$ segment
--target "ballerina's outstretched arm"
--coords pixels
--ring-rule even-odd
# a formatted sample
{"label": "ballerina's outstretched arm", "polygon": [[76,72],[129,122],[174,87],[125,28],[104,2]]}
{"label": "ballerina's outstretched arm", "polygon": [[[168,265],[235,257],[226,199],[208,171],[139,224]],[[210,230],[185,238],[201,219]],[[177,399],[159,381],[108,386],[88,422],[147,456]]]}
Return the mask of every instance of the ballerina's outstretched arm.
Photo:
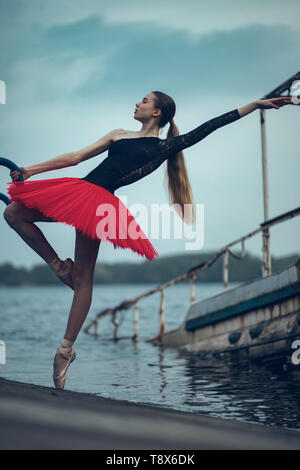
{"label": "ballerina's outstretched arm", "polygon": [[[34,175],[40,173],[64,168],[76,165],[83,161],[100,154],[107,150],[113,140],[114,136],[119,134],[124,129],[115,129],[90,145],[82,149],[66,153],[46,161],[25,167],[20,166],[23,175],[23,179],[25,180]],[[10,174],[12,181],[18,181],[19,177],[19,172],[16,170],[10,172]]]}
{"label": "ballerina's outstretched arm", "polygon": [[161,151],[165,158],[193,145],[200,141],[217,129],[231,123],[252,112],[257,109],[269,109],[273,108],[278,109],[283,106],[292,103],[291,97],[281,97],[277,98],[273,98],[268,100],[258,100],[250,103],[240,108],[235,109],[219,116],[209,120],[192,130],[184,134],[162,140],[161,139],[160,146]]}

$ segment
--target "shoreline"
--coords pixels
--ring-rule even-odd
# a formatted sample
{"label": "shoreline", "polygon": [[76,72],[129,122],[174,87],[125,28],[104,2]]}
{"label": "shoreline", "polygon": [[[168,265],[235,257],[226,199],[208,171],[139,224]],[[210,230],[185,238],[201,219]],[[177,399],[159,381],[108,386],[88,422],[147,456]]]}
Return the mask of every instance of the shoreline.
{"label": "shoreline", "polygon": [[63,390],[4,379],[0,376],[0,449],[144,449],[202,449],[266,449],[270,450],[285,449],[300,449],[300,433],[296,431],[270,427],[259,424],[212,417],[143,404],[137,404],[123,400],[103,398],[93,394]]}

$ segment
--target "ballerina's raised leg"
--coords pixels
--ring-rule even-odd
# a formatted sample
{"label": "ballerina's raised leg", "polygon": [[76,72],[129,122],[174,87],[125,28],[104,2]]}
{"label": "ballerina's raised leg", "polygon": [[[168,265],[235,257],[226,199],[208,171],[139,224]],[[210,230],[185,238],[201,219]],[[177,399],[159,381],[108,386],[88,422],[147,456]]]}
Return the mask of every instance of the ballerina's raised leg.
{"label": "ballerina's raised leg", "polygon": [[36,253],[39,254],[57,275],[62,282],[73,289],[72,273],[73,265],[73,261],[69,258],[63,261],[59,257],[53,248],[49,243],[40,229],[32,222],[56,222],[52,219],[45,216],[38,210],[28,208],[18,201],[14,201],[7,206],[4,212],[4,217],[7,222]]}

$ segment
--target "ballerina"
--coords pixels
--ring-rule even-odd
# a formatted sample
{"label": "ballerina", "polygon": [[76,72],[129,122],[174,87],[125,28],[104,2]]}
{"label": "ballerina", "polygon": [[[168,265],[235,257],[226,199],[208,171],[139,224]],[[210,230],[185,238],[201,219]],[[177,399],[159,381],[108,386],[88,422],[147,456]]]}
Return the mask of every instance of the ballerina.
{"label": "ballerina", "polygon": [[[151,261],[158,256],[158,253],[126,207],[114,193],[116,189],[135,182],[156,170],[165,160],[170,201],[175,207],[183,221],[190,224],[195,218],[194,201],[184,159],[183,150],[197,143],[217,129],[233,122],[258,109],[278,109],[292,102],[290,97],[282,97],[255,101],[209,120],[187,133],[180,135],[174,120],[176,108],[174,100],[164,92],[154,91],[147,94],[136,106],[133,117],[143,125],[138,132],[121,129],[114,129],[94,143],[86,147],[28,167],[20,167],[24,181],[19,181],[19,171],[10,171],[12,182],[8,182],[8,191],[11,201],[4,213],[5,220],[22,238],[50,267],[54,271],[61,281],[74,290],[74,295],[63,340],[56,352],[53,365],[53,379],[56,388],[64,389],[67,369],[77,355],[72,348],[90,308],[92,298],[94,271],[100,244],[103,240],[112,243],[114,248],[129,249]],[[42,232],[33,222],[61,222],[75,227],[76,236],[74,262],[69,258],[61,260]],[[31,176],[44,172],[76,165],[102,153],[108,149],[108,157],[84,178],[65,177],[31,181],[27,181]],[[159,131],[169,123],[167,139],[159,139]],[[105,218],[102,209],[105,206],[113,209],[114,217]],[[132,237],[133,232],[139,235]]]}

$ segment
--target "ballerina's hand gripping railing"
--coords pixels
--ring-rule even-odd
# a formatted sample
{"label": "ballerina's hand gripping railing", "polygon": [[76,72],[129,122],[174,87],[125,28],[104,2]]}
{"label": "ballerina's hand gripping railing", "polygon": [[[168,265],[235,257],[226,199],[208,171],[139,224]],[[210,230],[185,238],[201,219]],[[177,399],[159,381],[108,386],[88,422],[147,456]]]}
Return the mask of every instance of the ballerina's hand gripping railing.
{"label": "ballerina's hand gripping railing", "polygon": [[[0,166],[4,166],[8,168],[12,171],[16,170],[17,171],[20,173],[19,180],[17,181],[24,181],[22,172],[18,166],[15,163],[8,159],[1,157],[0,158]],[[2,200],[7,206],[10,202],[10,199],[5,194],[0,192],[0,200]]]}
{"label": "ballerina's hand gripping railing", "polygon": [[[84,331],[88,333],[91,328],[94,327],[94,335],[98,336],[98,328],[100,319],[108,315],[112,315],[112,319],[114,326],[114,339],[118,340],[118,312],[122,310],[126,310],[134,305],[134,333],[132,337],[134,341],[138,341],[138,335],[139,327],[138,323],[139,319],[138,308],[138,304],[140,300],[160,291],[159,320],[159,332],[156,338],[159,340],[165,331],[164,308],[164,289],[189,279],[190,281],[190,302],[192,306],[195,302],[195,282],[198,272],[203,271],[213,265],[219,257],[224,256],[223,263],[223,286],[225,291],[228,287],[228,254],[237,259],[242,259],[246,256],[245,244],[245,240],[252,237],[258,233],[263,232],[270,227],[294,217],[300,215],[300,206],[298,208],[280,215],[263,223],[255,230],[225,246],[215,253],[205,262],[192,268],[185,273],[134,298],[123,302],[112,308],[107,308],[97,314],[95,318],[89,322]],[[234,254],[230,249],[233,245],[241,243],[242,247],[241,255]],[[263,269],[264,259],[262,262],[262,271]]]}

